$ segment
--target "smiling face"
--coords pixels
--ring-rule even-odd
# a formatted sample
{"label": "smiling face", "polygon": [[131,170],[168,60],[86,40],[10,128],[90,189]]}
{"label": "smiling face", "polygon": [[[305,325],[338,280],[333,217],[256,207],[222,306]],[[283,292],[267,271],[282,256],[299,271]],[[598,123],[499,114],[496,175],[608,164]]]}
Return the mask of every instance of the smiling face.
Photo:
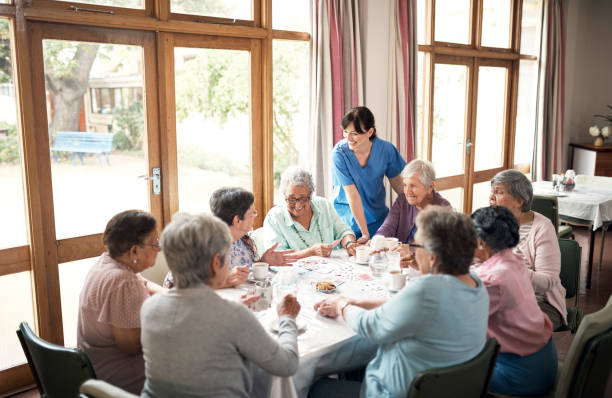
{"label": "smiling face", "polygon": [[510,210],[517,218],[521,214],[522,200],[519,200],[510,194],[508,184],[506,183],[497,183],[491,185],[491,191],[489,199],[489,203],[491,206],[495,205],[499,206],[503,206]]}
{"label": "smiling face", "polygon": [[351,121],[343,130],[343,135],[347,140],[349,147],[352,151],[358,150],[365,146],[369,145],[369,139],[372,135],[375,130],[373,128],[362,134],[358,133],[355,129],[354,125]]}
{"label": "smiling face", "polygon": [[404,193],[409,204],[414,205],[418,207],[423,203],[424,199],[428,197],[433,194],[433,186],[427,187],[422,183],[416,174],[413,174],[407,178],[403,178],[404,189]]}
{"label": "smiling face", "polygon": [[288,210],[292,217],[298,218],[306,214],[310,214],[310,200],[311,194],[310,190],[308,186],[298,186],[289,184],[287,187],[285,193],[285,199]]}

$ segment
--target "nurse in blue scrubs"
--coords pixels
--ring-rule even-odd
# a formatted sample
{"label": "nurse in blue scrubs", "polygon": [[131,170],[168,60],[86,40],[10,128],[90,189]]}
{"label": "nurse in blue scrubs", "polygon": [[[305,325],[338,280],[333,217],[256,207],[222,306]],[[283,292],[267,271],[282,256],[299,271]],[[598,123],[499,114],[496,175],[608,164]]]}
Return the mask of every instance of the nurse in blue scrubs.
{"label": "nurse in blue scrubs", "polygon": [[344,222],[348,224],[353,230],[360,243],[365,242],[373,236],[386,218],[389,210],[385,203],[386,191],[384,185],[384,176],[389,179],[391,186],[399,196],[403,191],[403,183],[401,173],[406,163],[394,145],[377,137],[373,113],[367,107],[354,107],[343,117],[342,124],[344,139],[337,143],[333,150],[332,157],[332,182],[334,187],[333,198],[334,207]]}

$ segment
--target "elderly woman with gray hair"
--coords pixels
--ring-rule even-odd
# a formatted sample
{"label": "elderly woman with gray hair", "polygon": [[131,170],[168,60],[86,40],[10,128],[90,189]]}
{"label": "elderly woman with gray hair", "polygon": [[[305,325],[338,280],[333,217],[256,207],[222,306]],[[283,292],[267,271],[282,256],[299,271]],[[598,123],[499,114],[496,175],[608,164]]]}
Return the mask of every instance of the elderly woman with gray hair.
{"label": "elderly woman with gray hair", "polygon": [[[388,215],[376,234],[388,237],[396,237],[401,243],[406,244],[413,242],[416,229],[415,219],[418,213],[429,205],[436,205],[446,207],[451,205],[434,188],[435,178],[435,171],[431,162],[415,159],[406,165],[401,174],[403,181],[403,193],[397,198]],[[412,252],[405,244],[400,250],[402,254],[401,266],[412,266],[416,268],[416,262]]]}
{"label": "elderly woman with gray hair", "polygon": [[357,246],[355,236],[351,228],[340,219],[332,204],[323,198],[313,195],[314,186],[311,174],[305,170],[295,166],[287,169],[281,176],[280,189],[284,196],[285,204],[271,209],[264,220],[264,230],[266,245],[278,243],[278,249],[289,249],[296,250],[293,254],[300,258],[316,255],[328,257],[337,245],[346,248],[350,255],[354,255],[355,247]]}
{"label": "elderly woman with gray hair", "polygon": [[565,299],[565,290],[560,281],[560,251],[556,231],[550,220],[544,216],[531,210],[533,195],[532,185],[525,175],[516,170],[505,170],[495,175],[491,182],[491,192],[489,198],[490,205],[504,206],[510,210],[519,223],[519,244],[513,249],[516,254],[521,256],[529,270],[529,278],[532,284],[540,309],[551,319],[554,330],[567,323],[567,313]]}
{"label": "elderly woman with gray hair", "polygon": [[169,267],[173,274],[176,287],[166,294],[158,295],[145,302],[141,310],[143,351],[146,367],[146,379],[142,397],[252,397],[253,377],[251,363],[272,374],[285,377],[293,375],[298,367],[297,329],[295,319],[301,308],[295,297],[287,295],[278,306],[279,326],[278,342],[274,340],[263,328],[260,323],[244,304],[224,300],[214,291],[224,285],[229,269],[230,248],[233,240],[226,224],[217,218],[206,214],[192,215],[180,212],[162,232],[161,245]]}

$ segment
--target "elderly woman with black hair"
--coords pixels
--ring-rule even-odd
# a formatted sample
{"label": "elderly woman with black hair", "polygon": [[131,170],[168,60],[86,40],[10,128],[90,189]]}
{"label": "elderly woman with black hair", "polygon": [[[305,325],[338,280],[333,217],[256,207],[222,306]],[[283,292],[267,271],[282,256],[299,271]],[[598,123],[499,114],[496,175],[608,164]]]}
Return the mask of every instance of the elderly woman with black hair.
{"label": "elderly woman with black hair", "polygon": [[[253,262],[262,261],[274,266],[281,266],[288,265],[299,258],[290,250],[275,251],[279,243],[274,244],[258,259],[258,250],[253,240],[248,234],[253,228],[253,223],[258,211],[254,208],[254,197],[252,193],[242,188],[236,187],[225,187],[215,190],[210,199],[210,206],[212,213],[228,225],[233,241],[230,258],[230,270],[224,287],[232,287],[245,283],[247,279]],[[164,287],[171,289],[174,285],[172,273],[169,272],[164,282]]]}
{"label": "elderly woman with black hair", "polygon": [[272,374],[285,377],[293,375],[298,367],[297,329],[295,319],[301,308],[295,297],[291,295],[284,296],[277,309],[279,320],[278,342],[272,338],[253,314],[245,305],[223,299],[214,291],[225,285],[229,270],[230,248],[234,238],[225,224],[217,218],[206,214],[194,215],[179,213],[162,233],[161,243],[168,265],[174,276],[176,287],[165,294],[153,297],[145,302],[142,309],[142,342],[146,368],[146,381],[142,397],[252,397],[253,377],[251,363]]}
{"label": "elderly woman with black hair", "polygon": [[294,256],[301,258],[315,255],[329,257],[333,249],[337,246],[347,249],[349,255],[354,255],[357,244],[352,229],[342,221],[336,212],[332,204],[324,198],[314,195],[314,184],[310,172],[298,167],[294,166],[289,168],[281,175],[280,190],[285,196],[285,204],[271,209],[266,216],[264,223],[265,240],[267,245],[278,244],[278,249],[290,249],[295,250]]}
{"label": "elderly woman with black hair", "polygon": [[529,279],[529,275],[521,257],[512,252],[519,240],[519,226],[514,216],[506,207],[492,206],[476,210],[471,217],[475,225],[479,242],[476,256],[484,262],[474,270],[487,288],[490,300],[488,329],[487,336],[495,338],[501,346],[490,386],[492,392],[509,395],[539,395],[547,392],[556,381],[557,355],[552,337],[552,323],[539,307]]}
{"label": "elderly woman with black hair", "polygon": [[315,309],[323,315],[333,317],[342,316],[357,335],[380,345],[376,356],[367,366],[363,384],[358,382],[323,379],[314,384],[311,390],[312,397],[327,396],[406,397],[414,377],[424,370],[457,364],[471,359],[481,351],[485,344],[488,315],[488,298],[486,290],[479,278],[469,270],[476,246],[476,235],[472,221],[466,216],[438,206],[429,206],[418,214],[416,221],[418,227],[414,241],[410,245],[416,249],[416,260],[423,276],[414,279],[388,301],[351,299],[339,296],[326,299],[316,304]]}
{"label": "elderly woman with black hair", "polygon": [[140,272],[154,265],[157,256],[160,250],[156,220],[149,213],[137,210],[128,210],[115,215],[106,226],[103,237],[103,241],[107,251],[103,253],[87,274],[79,299],[77,346],[86,353],[92,364],[98,378],[136,394],[141,392],[145,379],[140,337],[141,328],[140,313],[142,304],[150,295],[163,290],[160,286],[142,277]]}
{"label": "elderly woman with black hair", "polygon": [[513,250],[523,258],[528,270],[528,274],[541,310],[549,317],[552,322],[554,330],[567,323],[567,313],[565,299],[565,290],[560,281],[560,268],[561,256],[556,231],[550,220],[544,216],[531,210],[531,206],[533,199],[533,189],[531,183],[524,174],[516,170],[505,170],[495,175],[491,182],[491,193],[489,199],[489,204],[503,206],[509,209],[519,222],[519,243]]}

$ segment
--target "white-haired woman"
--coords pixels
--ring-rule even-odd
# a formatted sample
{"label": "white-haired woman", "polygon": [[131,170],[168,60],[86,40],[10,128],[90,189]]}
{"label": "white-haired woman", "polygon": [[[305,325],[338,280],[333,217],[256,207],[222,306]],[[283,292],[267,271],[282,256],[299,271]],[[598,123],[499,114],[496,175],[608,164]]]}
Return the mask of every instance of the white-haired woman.
{"label": "white-haired woman", "polygon": [[146,368],[146,380],[142,397],[212,397],[223,396],[248,397],[252,395],[253,380],[251,363],[272,374],[285,377],[293,375],[297,371],[298,361],[297,332],[295,320],[301,307],[295,298],[288,294],[278,306],[279,326],[278,342],[272,338],[246,306],[240,303],[224,300],[214,292],[225,284],[229,268],[230,248],[233,240],[226,224],[217,218],[206,214],[192,215],[183,213],[177,215],[162,233],[161,244],[169,267],[173,274],[176,286],[166,294],[157,295],[143,305],[141,313],[142,325],[142,345]]}
{"label": "white-haired woman", "polygon": [[[431,162],[415,159],[406,165],[401,174],[403,181],[403,193],[397,198],[384,222],[375,234],[387,237],[396,237],[401,243],[406,244],[413,242],[416,231],[415,219],[418,213],[429,205],[436,205],[446,207],[451,205],[434,189],[435,177],[435,171]],[[411,250],[406,246],[402,246],[402,266],[411,266],[416,267],[416,261]]]}
{"label": "white-haired woman", "polygon": [[285,198],[285,204],[271,209],[264,220],[264,233],[266,245],[278,244],[278,250],[289,249],[295,250],[293,254],[300,258],[315,255],[327,257],[337,245],[347,249],[350,255],[354,255],[355,248],[357,245],[354,233],[351,228],[340,219],[332,204],[324,198],[313,195],[314,186],[311,174],[305,170],[295,166],[287,169],[281,176],[280,189]]}

